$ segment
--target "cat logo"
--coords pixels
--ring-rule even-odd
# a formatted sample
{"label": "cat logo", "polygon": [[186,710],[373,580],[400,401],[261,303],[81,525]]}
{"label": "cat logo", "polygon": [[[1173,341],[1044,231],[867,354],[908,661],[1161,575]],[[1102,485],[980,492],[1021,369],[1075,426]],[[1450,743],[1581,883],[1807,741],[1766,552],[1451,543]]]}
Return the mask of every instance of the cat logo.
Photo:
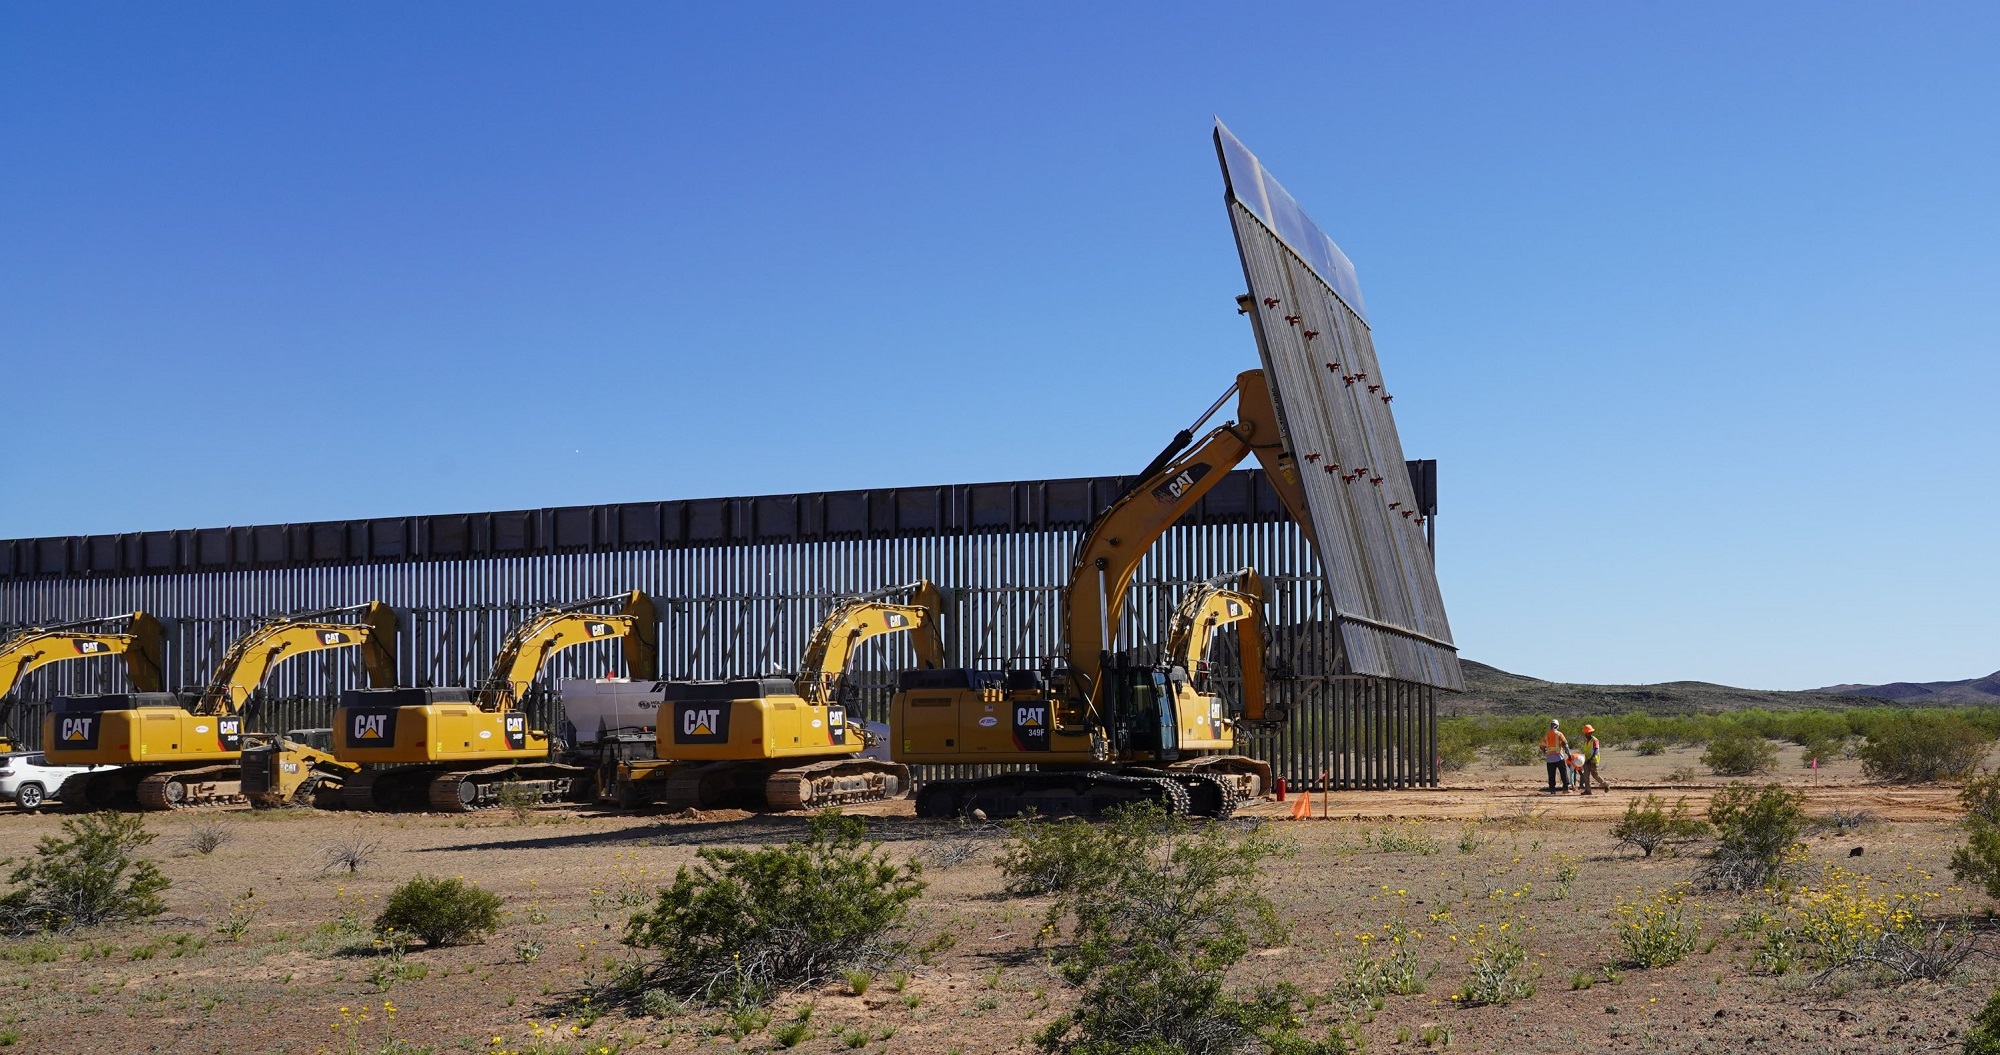
{"label": "cat logo", "polygon": [[386,730],[387,714],[361,714],[355,716],[354,727],[354,739],[382,739]]}
{"label": "cat logo", "polygon": [[728,742],[729,706],[700,701],[677,703],[675,707],[674,742],[680,744],[716,744]]}
{"label": "cat logo", "polygon": [[1211,466],[1205,463],[1192,466],[1149,492],[1159,501],[1165,504],[1172,504],[1184,496],[1210,472]]}
{"label": "cat logo", "polygon": [[103,650],[105,646],[102,642],[85,640],[73,642],[78,653],[87,655],[97,653]]}
{"label": "cat logo", "polygon": [[592,622],[587,624],[587,631],[590,637],[595,638],[608,636],[613,634],[613,628],[609,623]]}
{"label": "cat logo", "polygon": [[907,617],[898,613],[887,613],[885,616],[885,624],[888,629],[894,630],[899,629],[907,625],[908,621]]}
{"label": "cat logo", "polygon": [[503,717],[503,732],[509,748],[513,750],[521,750],[525,748],[526,725],[526,715],[518,713],[509,713]]}
{"label": "cat logo", "polygon": [[713,726],[718,725],[718,709],[690,709],[683,716],[683,731],[690,736],[714,736]]}
{"label": "cat logo", "polygon": [[1050,747],[1049,713],[1046,705],[1032,706],[1017,706],[1013,716],[1012,733],[1017,749],[1025,751],[1047,751]]}
{"label": "cat logo", "polygon": [[67,744],[71,743],[88,745],[95,741],[95,716],[84,717],[64,717],[60,719],[59,739]]}
{"label": "cat logo", "polygon": [[1227,613],[1231,618],[1240,618],[1244,613],[1243,607],[1239,602],[1232,600],[1226,601]]}
{"label": "cat logo", "polygon": [[349,637],[342,631],[321,631],[318,635],[321,644],[329,647],[349,644]]}

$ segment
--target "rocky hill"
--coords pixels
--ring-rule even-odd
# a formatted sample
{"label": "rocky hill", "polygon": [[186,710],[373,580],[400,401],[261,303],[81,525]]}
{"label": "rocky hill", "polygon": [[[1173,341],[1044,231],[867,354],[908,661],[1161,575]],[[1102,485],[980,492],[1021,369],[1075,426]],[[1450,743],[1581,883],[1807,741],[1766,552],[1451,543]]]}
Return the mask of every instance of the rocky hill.
{"label": "rocky hill", "polygon": [[1981,678],[1927,683],[1898,682],[1880,685],[1837,685],[1814,691],[1839,695],[1878,698],[1912,706],[2000,705],[2000,671]]}
{"label": "rocky hill", "polygon": [[2000,705],[2000,674],[1960,682],[1904,683],[1876,686],[1846,685],[1803,691],[1752,690],[1696,681],[1683,681],[1637,685],[1595,685],[1552,682],[1508,672],[1467,659],[1463,663],[1468,686],[1466,694],[1441,694],[1438,707],[1443,714],[1548,714],[1555,716],[1633,712],[1660,714],[1711,713],[1757,707],[1766,709],[1843,708],[1877,703],[1916,706]]}

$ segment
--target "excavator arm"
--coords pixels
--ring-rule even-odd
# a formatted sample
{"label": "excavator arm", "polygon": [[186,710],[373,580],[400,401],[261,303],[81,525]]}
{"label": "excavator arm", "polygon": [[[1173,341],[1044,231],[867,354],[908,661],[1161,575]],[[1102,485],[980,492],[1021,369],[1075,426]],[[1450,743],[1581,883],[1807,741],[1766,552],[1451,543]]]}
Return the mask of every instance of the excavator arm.
{"label": "excavator arm", "polygon": [[1276,409],[1262,370],[1242,372],[1233,388],[1238,398],[1238,420],[1213,429],[1189,449],[1193,432],[1222,406],[1228,392],[1191,428],[1180,433],[1130,488],[1094,521],[1079,547],[1062,599],[1068,664],[1077,694],[1094,713],[1102,695],[1101,671],[1114,642],[1126,597],[1139,562],[1157,539],[1247,456],[1256,454],[1277,494],[1296,521],[1309,528],[1311,523],[1293,459],[1282,447]]}
{"label": "excavator arm", "polygon": [[1216,633],[1234,624],[1238,642],[1244,720],[1257,723],[1265,719],[1265,676],[1263,656],[1261,579],[1253,569],[1248,568],[1211,579],[1188,591],[1170,623],[1166,655],[1169,662],[1182,666],[1192,680],[1206,665],[1206,656]]}
{"label": "excavator arm", "polygon": [[[627,594],[592,599],[550,609],[516,626],[503,643],[490,673],[478,692],[479,705],[486,710],[512,710],[549,658],[564,649],[594,641],[620,640],[631,678],[650,681],[657,677],[657,621],[654,603],[646,593],[634,590]],[[619,613],[604,614],[588,610],[614,602],[624,602]]]}
{"label": "excavator arm", "polygon": [[[855,649],[863,642],[884,634],[915,632],[914,645],[920,669],[935,669],[943,665],[943,648],[941,632],[942,597],[937,587],[926,579],[914,583],[848,599],[836,607],[815,630],[796,681],[798,695],[815,704],[833,703],[837,686]],[[903,595],[902,603],[889,599]]]}
{"label": "excavator arm", "polygon": [[[144,611],[56,626],[29,628],[0,643],[0,704],[0,728],[11,716],[14,704],[11,694],[23,678],[40,667],[69,660],[116,654],[123,655],[134,691],[155,692],[162,691],[161,626],[157,620]],[[123,622],[123,629],[111,630],[108,625]],[[90,630],[86,627],[104,627],[108,629]]]}
{"label": "excavator arm", "polygon": [[[360,647],[371,684],[379,688],[395,685],[395,639],[398,623],[392,611],[379,601],[362,605],[294,615],[270,620],[234,642],[194,707],[194,714],[236,714],[275,667],[291,659],[317,651]],[[337,621],[331,617],[351,612],[361,613],[352,621]]]}

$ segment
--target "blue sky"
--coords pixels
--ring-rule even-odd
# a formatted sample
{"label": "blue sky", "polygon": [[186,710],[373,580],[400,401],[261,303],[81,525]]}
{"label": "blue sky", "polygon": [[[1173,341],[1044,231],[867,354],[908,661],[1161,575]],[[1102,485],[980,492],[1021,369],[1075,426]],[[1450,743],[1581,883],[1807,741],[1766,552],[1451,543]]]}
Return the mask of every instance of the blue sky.
{"label": "blue sky", "polygon": [[1999,444],[1993,438],[2000,244],[2000,7],[1966,4],[1383,4],[1241,5],[480,5],[9,5],[0,9],[0,341],[13,471],[0,475],[0,537],[1134,471],[1255,359],[1209,138],[1211,114],[1228,121],[1357,263],[1408,453],[1441,459],[1440,576],[1463,654],[1535,676],[1604,682],[1698,678],[1762,687],[1979,676],[2000,666]]}

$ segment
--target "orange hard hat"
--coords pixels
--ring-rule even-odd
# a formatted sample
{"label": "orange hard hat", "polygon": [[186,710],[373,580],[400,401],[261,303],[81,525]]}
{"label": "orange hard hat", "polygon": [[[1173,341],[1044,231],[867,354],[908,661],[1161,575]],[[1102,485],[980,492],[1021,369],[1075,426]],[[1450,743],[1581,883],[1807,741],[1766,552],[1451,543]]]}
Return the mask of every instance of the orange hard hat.
{"label": "orange hard hat", "polygon": [[1582,732],[1586,734],[1590,734],[1594,732],[1593,726],[1587,724],[1582,727]]}

